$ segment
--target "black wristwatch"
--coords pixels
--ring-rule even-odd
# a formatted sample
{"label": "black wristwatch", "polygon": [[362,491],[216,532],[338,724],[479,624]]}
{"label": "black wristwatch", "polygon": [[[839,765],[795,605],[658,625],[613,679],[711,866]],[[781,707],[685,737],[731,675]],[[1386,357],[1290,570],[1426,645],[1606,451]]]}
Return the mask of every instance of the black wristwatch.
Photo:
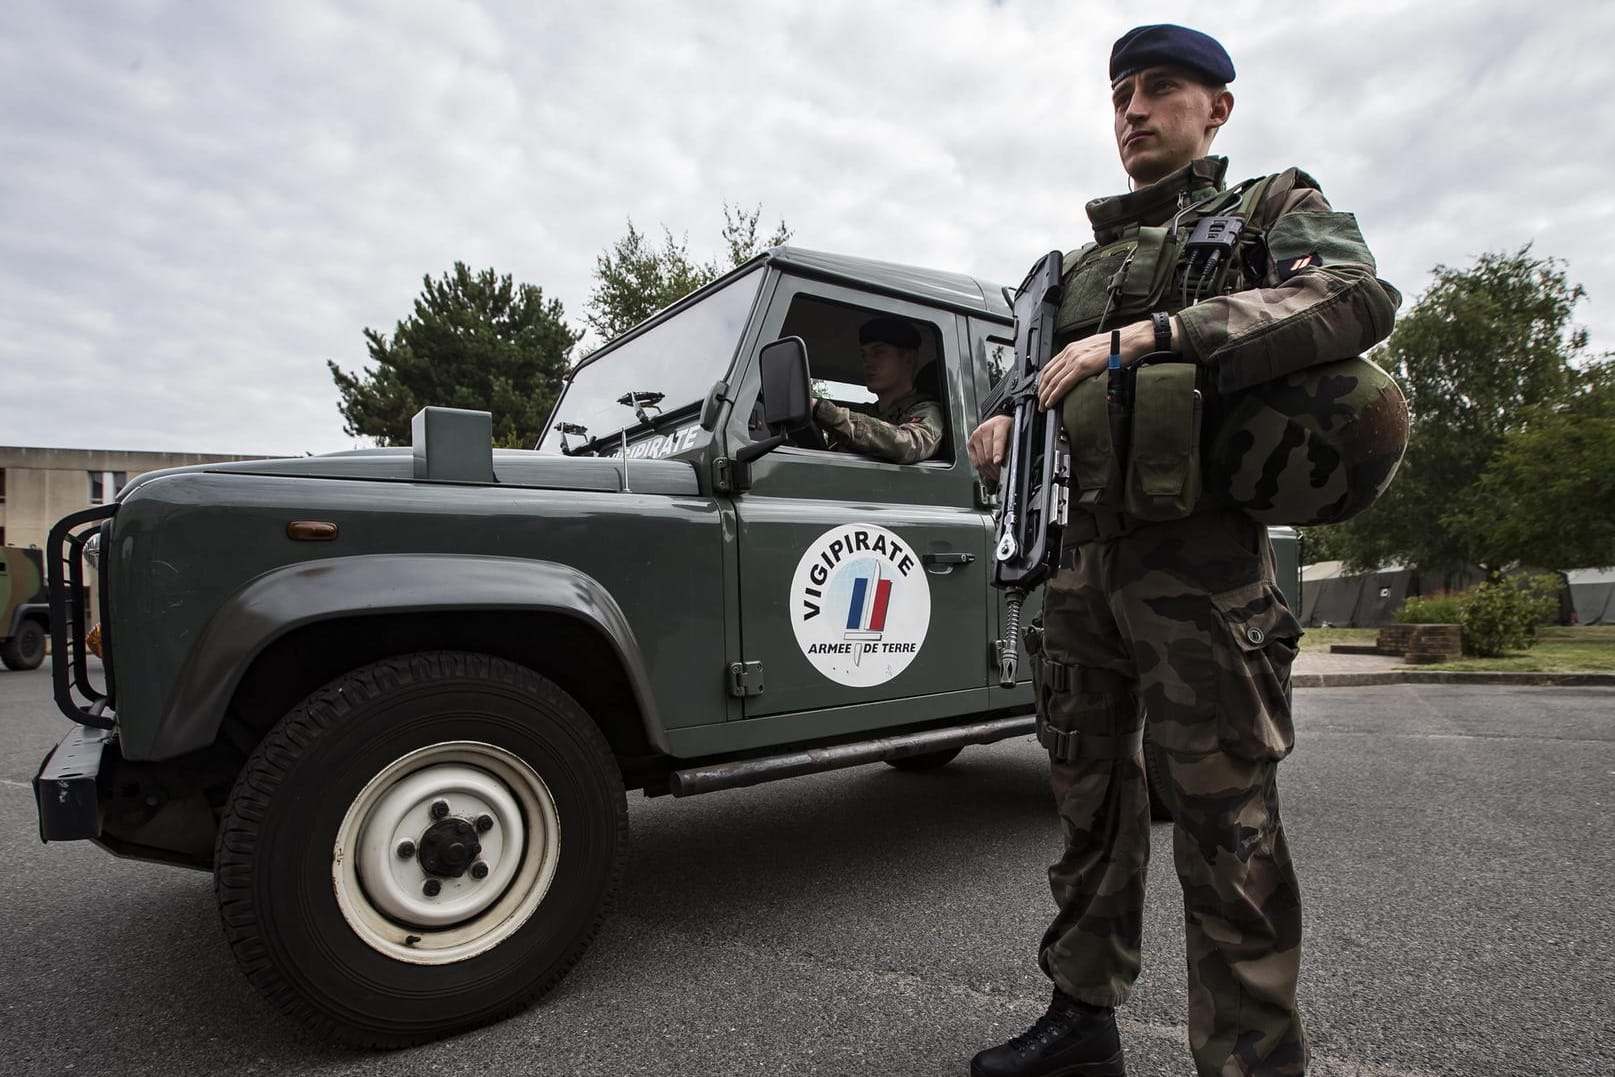
{"label": "black wristwatch", "polygon": [[1155,351],[1160,352],[1172,352],[1172,335],[1171,316],[1165,312],[1158,311],[1151,314],[1155,338]]}

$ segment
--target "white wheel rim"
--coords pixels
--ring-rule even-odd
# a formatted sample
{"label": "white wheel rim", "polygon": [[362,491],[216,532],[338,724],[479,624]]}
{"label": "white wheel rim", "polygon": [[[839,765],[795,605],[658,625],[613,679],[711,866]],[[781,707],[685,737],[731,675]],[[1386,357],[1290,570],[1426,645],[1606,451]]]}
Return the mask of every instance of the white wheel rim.
{"label": "white wheel rim", "polygon": [[[445,964],[465,960],[498,945],[522,927],[541,904],[552,881],[559,857],[560,829],[554,799],[542,779],[527,763],[503,748],[481,742],[455,741],[423,747],[389,764],[366,785],[344,814],[332,851],[332,879],[337,901],[349,925],[368,946],[390,957],[415,964]],[[480,879],[471,869],[458,876],[428,872],[420,856],[429,830],[437,823],[432,806],[441,802],[448,807],[444,822],[462,821],[476,831],[476,820],[487,818],[475,837],[481,851],[473,859],[488,870]],[[399,854],[406,842],[415,848],[409,856]],[[429,893],[429,880],[436,880],[438,893]]]}

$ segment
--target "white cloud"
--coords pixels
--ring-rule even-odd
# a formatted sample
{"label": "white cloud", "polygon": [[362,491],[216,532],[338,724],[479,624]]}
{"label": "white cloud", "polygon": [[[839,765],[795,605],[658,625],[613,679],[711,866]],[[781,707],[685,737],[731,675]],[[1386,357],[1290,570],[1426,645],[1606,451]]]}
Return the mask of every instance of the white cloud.
{"label": "white cloud", "polygon": [[[1083,240],[1085,200],[1123,186],[1109,131],[1105,67],[1110,42],[1135,21],[1131,5],[1057,2],[733,3],[282,3],[251,6],[109,1],[90,12],[44,0],[19,0],[0,32],[0,367],[0,442],[292,454],[348,447],[324,360],[363,365],[362,328],[390,331],[430,275],[461,260],[540,285],[580,326],[595,256],[621,234],[625,219],[687,235],[697,254],[716,249],[723,201],[764,204],[766,225],[783,216],[805,245],[1014,280],[1038,251]],[[1318,176],[1336,206],[1356,211],[1388,277],[1413,299],[1434,266],[1533,241],[1587,285],[1595,348],[1615,345],[1615,255],[1605,245],[1612,213],[1603,190],[1615,104],[1600,88],[1615,12],[1603,5],[1349,5],[1276,8],[1247,2],[1219,6],[1216,29],[1238,64],[1236,117],[1217,142],[1237,177],[1299,164]],[[1166,3],[1149,17],[1193,23],[1201,7]]]}

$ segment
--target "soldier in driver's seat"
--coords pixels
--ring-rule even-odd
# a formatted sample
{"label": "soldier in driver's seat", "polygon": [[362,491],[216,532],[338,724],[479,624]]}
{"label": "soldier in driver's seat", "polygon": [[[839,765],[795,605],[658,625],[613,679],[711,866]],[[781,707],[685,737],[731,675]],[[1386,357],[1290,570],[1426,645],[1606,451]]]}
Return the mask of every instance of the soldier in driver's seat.
{"label": "soldier in driver's seat", "polygon": [[928,459],[936,453],[945,431],[942,407],[934,398],[916,391],[914,381],[921,343],[920,333],[908,320],[882,315],[862,324],[859,333],[865,387],[878,398],[873,404],[841,405],[823,398],[815,398],[813,416],[831,450],[861,453],[900,463],[912,463]]}

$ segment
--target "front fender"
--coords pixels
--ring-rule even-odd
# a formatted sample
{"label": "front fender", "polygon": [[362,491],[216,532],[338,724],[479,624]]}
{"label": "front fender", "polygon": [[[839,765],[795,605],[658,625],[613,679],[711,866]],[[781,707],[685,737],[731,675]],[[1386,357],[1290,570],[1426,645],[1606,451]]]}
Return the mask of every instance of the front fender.
{"label": "front fender", "polygon": [[51,623],[49,604],[29,604],[18,606],[14,611],[7,631],[0,633],[0,638],[10,638],[16,635],[20,629],[23,622],[29,619],[38,619],[48,632]]}
{"label": "front fender", "polygon": [[305,562],[278,568],[250,581],[220,606],[187,659],[150,745],[125,744],[142,758],[167,758],[212,744],[237,685],[256,657],[276,639],[302,626],[345,617],[424,612],[485,611],[555,612],[575,617],[600,632],[615,649],[639,707],[648,740],[658,750],[667,751],[666,737],[650,687],[642,652],[621,607],[600,583],[572,568],[549,562],[500,557],[420,554],[416,555],[363,555]]}

